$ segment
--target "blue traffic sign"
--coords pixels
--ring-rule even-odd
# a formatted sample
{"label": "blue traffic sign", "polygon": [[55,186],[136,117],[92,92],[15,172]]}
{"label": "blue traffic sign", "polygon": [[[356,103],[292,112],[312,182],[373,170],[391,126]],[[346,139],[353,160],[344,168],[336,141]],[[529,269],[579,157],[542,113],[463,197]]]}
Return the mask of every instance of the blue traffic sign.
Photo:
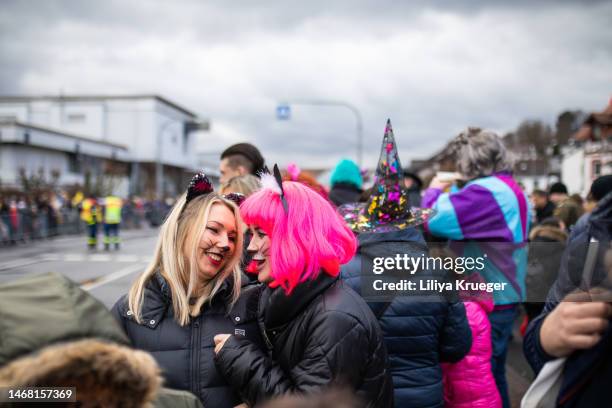
{"label": "blue traffic sign", "polygon": [[278,105],[276,109],[276,111],[277,119],[282,120],[286,120],[290,119],[290,106],[286,104],[282,105]]}

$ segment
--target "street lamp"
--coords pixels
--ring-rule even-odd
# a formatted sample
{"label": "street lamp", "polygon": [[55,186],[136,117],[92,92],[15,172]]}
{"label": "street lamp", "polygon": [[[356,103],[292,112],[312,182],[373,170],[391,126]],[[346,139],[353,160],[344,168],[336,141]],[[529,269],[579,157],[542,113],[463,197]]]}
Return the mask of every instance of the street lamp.
{"label": "street lamp", "polygon": [[[173,124],[181,124],[182,122],[175,120],[169,119],[160,127],[157,133],[156,177],[156,197],[161,200],[163,199],[164,188],[163,187],[163,176],[164,172],[163,169],[162,150],[163,152],[162,143],[162,136],[169,126]],[[206,131],[210,131],[210,121],[206,120],[196,119],[185,123],[184,124],[184,134],[199,130]]]}
{"label": "street lamp", "polygon": [[291,101],[288,101],[278,104],[277,109],[277,115],[280,120],[288,120],[290,117],[290,104],[297,105],[322,106],[339,106],[347,108],[355,115],[356,123],[356,150],[357,162],[360,168],[362,164],[363,148],[363,126],[361,113],[355,106],[345,101],[327,100],[295,100]]}

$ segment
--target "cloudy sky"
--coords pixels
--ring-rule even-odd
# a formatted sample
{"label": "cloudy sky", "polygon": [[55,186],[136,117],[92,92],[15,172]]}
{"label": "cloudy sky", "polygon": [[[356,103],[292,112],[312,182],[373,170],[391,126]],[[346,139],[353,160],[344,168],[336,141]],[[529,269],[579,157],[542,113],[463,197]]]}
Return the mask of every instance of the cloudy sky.
{"label": "cloudy sky", "polygon": [[601,110],[612,95],[612,2],[586,1],[511,1],[505,2],[458,0],[436,1],[385,1],[336,0],[282,1],[218,0],[168,1],[133,0],[111,1],[3,1],[0,13],[0,94],[104,94],[158,93],[213,121],[211,131],[200,143],[199,150],[216,153],[232,142],[251,141],[259,146],[269,161],[285,165],[293,160],[304,167],[330,165],[343,156],[355,157],[355,117],[347,108],[294,105],[290,121],[277,121],[274,110],[279,101],[328,100],[349,102],[360,111],[364,121],[365,165],[374,166],[386,119],[391,117],[404,166],[413,158],[429,156],[466,125],[476,125],[504,132],[514,129],[522,119],[541,119],[553,124],[557,114],[566,109]]}

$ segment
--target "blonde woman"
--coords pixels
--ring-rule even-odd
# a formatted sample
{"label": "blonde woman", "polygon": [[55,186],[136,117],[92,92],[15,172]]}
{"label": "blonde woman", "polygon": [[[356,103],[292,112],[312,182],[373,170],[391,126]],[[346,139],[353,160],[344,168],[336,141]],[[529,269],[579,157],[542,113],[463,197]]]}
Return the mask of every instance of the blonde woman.
{"label": "blonde woman", "polygon": [[246,198],[261,188],[261,184],[260,180],[256,176],[249,174],[245,175],[237,176],[231,178],[220,187],[220,193],[223,194],[238,193],[244,195]]}
{"label": "blonde woman", "polygon": [[244,283],[239,267],[243,238],[242,223],[237,206],[229,199],[213,192],[212,186],[205,174],[199,173],[192,180],[187,192],[178,200],[161,228],[153,260],[143,273],[133,284],[128,294],[120,299],[113,308],[113,312],[136,348],[149,351],[161,366],[166,386],[190,391],[199,397],[205,407],[232,407],[241,404],[240,398],[217,372],[213,359],[214,335],[228,330],[238,336],[245,336],[261,345],[256,319],[256,309],[249,306],[257,304],[258,286]]}

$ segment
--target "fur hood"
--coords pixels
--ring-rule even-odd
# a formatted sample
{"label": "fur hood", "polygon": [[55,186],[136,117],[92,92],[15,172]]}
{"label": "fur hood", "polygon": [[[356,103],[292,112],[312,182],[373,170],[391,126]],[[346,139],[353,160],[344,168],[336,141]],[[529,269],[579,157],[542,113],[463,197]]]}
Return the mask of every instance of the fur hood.
{"label": "fur hood", "polygon": [[0,368],[0,386],[5,387],[76,387],[78,400],[82,407],[148,407],[159,390],[162,381],[158,367],[153,358],[147,353],[116,344],[93,339],[87,339],[71,342],[54,344],[46,347],[37,352],[23,356]]}
{"label": "fur hood", "polygon": [[531,241],[535,240],[537,238],[549,240],[551,241],[566,242],[568,236],[567,233],[559,228],[554,227],[552,226],[544,225],[535,227],[531,232],[529,237]]}

